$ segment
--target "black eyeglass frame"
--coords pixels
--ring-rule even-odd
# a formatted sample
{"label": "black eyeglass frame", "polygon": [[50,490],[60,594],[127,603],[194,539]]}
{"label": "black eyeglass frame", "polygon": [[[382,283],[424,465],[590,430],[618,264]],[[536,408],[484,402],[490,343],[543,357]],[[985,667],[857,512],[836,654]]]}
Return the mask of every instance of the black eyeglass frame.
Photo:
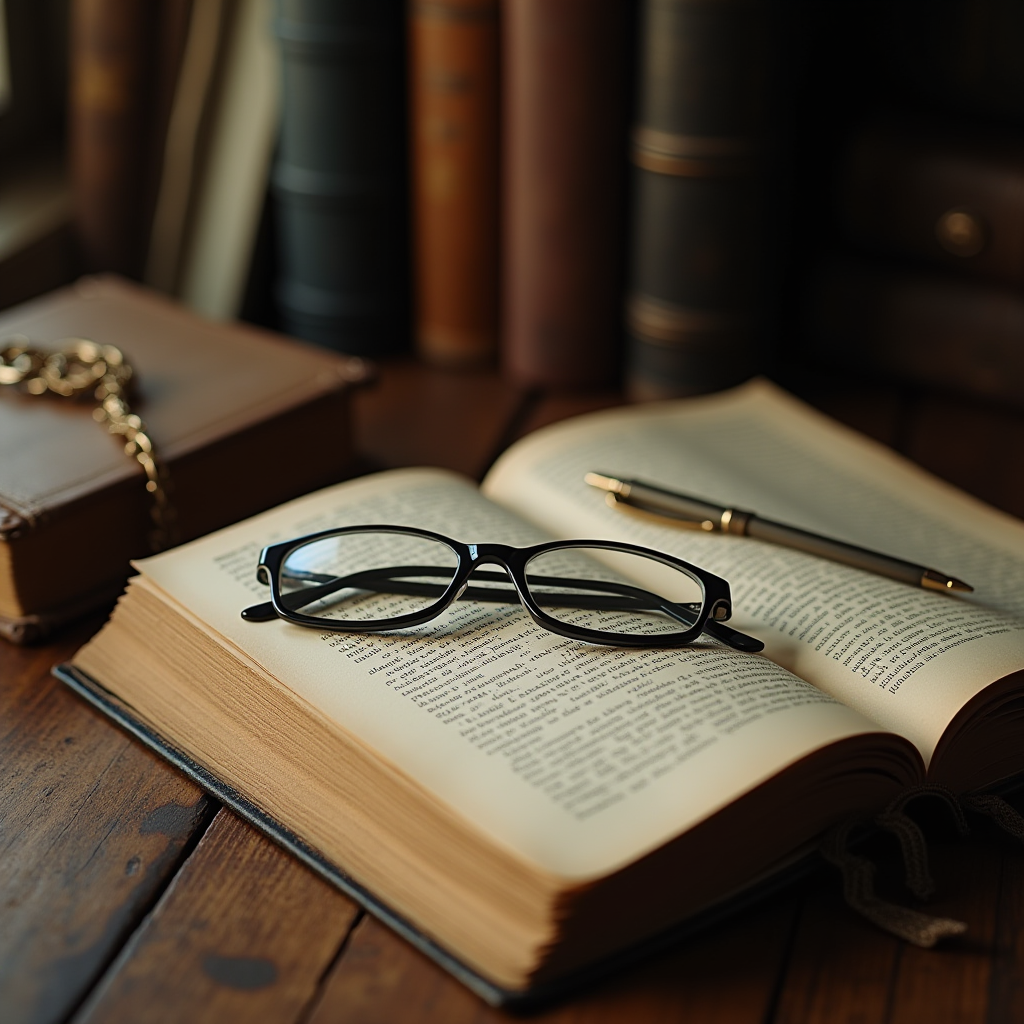
{"label": "black eyeglass frame", "polygon": [[[627,647],[669,648],[689,645],[704,632],[743,650],[762,650],[761,642],[723,625],[733,612],[729,582],[711,572],[669,554],[634,544],[601,540],[561,540],[520,547],[496,543],[468,544],[429,530],[406,526],[366,524],[325,530],[268,546],[261,552],[256,574],[259,581],[271,587],[271,605],[276,616],[298,625],[343,633],[380,632],[418,626],[441,615],[468,587],[472,574],[483,565],[492,564],[504,568],[520,601],[537,624],[555,634],[590,643]],[[288,607],[281,586],[281,570],[289,554],[309,544],[333,537],[366,532],[389,533],[418,537],[443,544],[455,553],[457,560],[451,579],[435,602],[420,610],[388,619],[346,622],[303,614]],[[677,633],[643,635],[594,630],[565,622],[548,615],[531,594],[525,567],[535,557],[553,551],[579,548],[600,549],[644,556],[688,574],[700,585],[704,601],[691,627]],[[265,615],[263,604],[244,609],[243,617],[251,621],[263,621],[274,616]]]}

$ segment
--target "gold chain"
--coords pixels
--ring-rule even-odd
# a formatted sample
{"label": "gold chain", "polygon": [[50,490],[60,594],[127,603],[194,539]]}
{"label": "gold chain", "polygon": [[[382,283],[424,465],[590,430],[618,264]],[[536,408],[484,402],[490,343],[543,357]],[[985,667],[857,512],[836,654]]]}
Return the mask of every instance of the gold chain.
{"label": "gold chain", "polygon": [[124,452],[142,467],[146,476],[146,489],[151,497],[150,513],[153,527],[149,537],[153,551],[161,551],[176,541],[175,513],[168,496],[170,482],[167,469],[156,453],[153,442],[140,417],[132,412],[127,401],[134,372],[118,348],[83,339],[65,339],[60,350],[48,352],[35,348],[25,336],[12,336],[0,342],[0,385],[15,387],[28,394],[40,396],[49,393],[72,399],[93,399],[99,404],[93,411],[93,419],[106,426],[110,433],[124,438]]}

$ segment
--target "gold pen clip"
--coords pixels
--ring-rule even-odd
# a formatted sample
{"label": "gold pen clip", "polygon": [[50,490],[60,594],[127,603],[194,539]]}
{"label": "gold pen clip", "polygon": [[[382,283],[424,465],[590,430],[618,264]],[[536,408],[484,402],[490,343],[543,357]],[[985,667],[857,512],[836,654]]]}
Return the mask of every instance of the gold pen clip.
{"label": "gold pen clip", "polygon": [[638,518],[648,523],[654,523],[660,525],[670,525],[682,529],[709,532],[715,531],[717,525],[711,520],[689,520],[659,512],[649,511],[641,507],[621,499],[616,493],[608,492],[605,496],[605,501],[608,506]]}

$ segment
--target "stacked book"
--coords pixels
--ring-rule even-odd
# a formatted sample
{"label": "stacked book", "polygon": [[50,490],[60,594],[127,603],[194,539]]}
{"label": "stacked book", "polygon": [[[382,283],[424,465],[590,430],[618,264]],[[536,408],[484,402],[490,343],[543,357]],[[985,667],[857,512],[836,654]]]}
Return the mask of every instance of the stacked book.
{"label": "stacked book", "polygon": [[499,356],[506,375],[526,387],[582,387],[618,383],[624,359],[628,386],[635,397],[664,397],[718,388],[742,379],[758,367],[755,349],[760,225],[757,159],[763,102],[763,16],[757,3],[710,4],[680,0],[631,6],[620,0],[584,4],[570,0],[423,0],[412,5],[411,106],[413,153],[415,332],[418,349],[429,361],[459,363]]}
{"label": "stacked book", "polygon": [[[791,333],[801,299],[769,305],[779,280],[819,269],[810,306],[812,349],[848,365],[1003,400],[1018,400],[1024,299],[1024,158],[1018,63],[1001,40],[1013,37],[1019,4],[949,0],[933,19],[919,0],[898,0],[885,19],[845,2],[831,19],[803,0],[782,9],[752,0],[591,0],[415,0],[404,10],[396,4],[324,5],[305,0],[214,2],[118,21],[119,2],[107,0],[80,10],[73,35],[71,135],[82,250],[105,267],[136,273],[209,315],[231,316],[273,294],[276,310],[254,318],[349,353],[379,354],[402,346],[410,332],[423,359],[451,366],[499,360],[507,376],[526,388],[625,385],[634,398],[657,398],[722,388],[766,367],[766,337]],[[116,118],[87,87],[100,72],[127,95],[155,95],[153,111],[122,103]],[[800,223],[827,221],[837,191],[840,228],[824,245],[801,237]],[[141,117],[158,137],[147,159],[129,147]],[[253,288],[252,253],[273,231],[272,258],[256,262],[264,288]],[[839,235],[843,260],[818,268]],[[152,214],[147,256],[135,229]],[[844,139],[838,173],[831,164],[834,139]],[[871,75],[861,73],[863,45],[871,46]]]}
{"label": "stacked book", "polygon": [[[499,360],[509,378],[526,387],[590,387],[619,384],[624,360],[634,394],[648,398],[711,389],[741,380],[756,368],[759,149],[763,101],[763,6],[750,0],[725,5],[687,0],[636,5],[620,0],[415,0],[404,13],[397,4],[326,5],[300,0],[194,4],[171,19],[135,10],[137,24],[118,21],[119,2],[103,0],[75,36],[72,124],[78,231],[92,270],[117,269],[177,296],[207,316],[244,316],[348,353],[378,355],[400,347],[411,331],[422,358],[448,367]],[[94,104],[87,83],[94,72],[108,75],[125,95],[120,118]],[[132,127],[140,118],[153,126],[147,143]]]}

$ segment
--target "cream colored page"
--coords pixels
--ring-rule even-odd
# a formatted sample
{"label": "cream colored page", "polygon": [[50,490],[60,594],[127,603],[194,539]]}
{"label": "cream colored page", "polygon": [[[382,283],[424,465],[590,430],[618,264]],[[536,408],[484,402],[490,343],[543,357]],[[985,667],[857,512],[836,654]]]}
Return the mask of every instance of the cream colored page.
{"label": "cream colored page", "polygon": [[[484,493],[558,536],[592,536],[628,540],[672,552],[726,577],[733,587],[735,624],[765,640],[769,656],[886,727],[913,740],[927,761],[953,715],[979,689],[1024,664],[1024,526],[926,474],[895,454],[823,417],[766,382],[755,382],[720,396],[601,413],[556,425],[521,441],[498,462],[484,483]],[[969,600],[931,593],[770,544],[667,526],[608,507],[601,493],[582,482],[588,469],[645,480],[937,568],[972,582],[977,591]]]}
{"label": "cream colored page", "polygon": [[330,634],[281,622],[245,623],[239,610],[269,595],[253,576],[259,549],[269,543],[335,525],[382,522],[428,527],[466,541],[536,542],[538,531],[485,500],[469,482],[440,471],[409,470],[383,474],[329,489],[139,564],[146,576],[282,682],[497,840],[548,871],[577,879],[603,873],[664,842],[808,752],[841,737],[874,730],[863,718],[767,660],[711,645],[679,651],[609,649],[568,641],[539,628],[517,607],[457,602],[441,621],[403,634],[373,635]]}

